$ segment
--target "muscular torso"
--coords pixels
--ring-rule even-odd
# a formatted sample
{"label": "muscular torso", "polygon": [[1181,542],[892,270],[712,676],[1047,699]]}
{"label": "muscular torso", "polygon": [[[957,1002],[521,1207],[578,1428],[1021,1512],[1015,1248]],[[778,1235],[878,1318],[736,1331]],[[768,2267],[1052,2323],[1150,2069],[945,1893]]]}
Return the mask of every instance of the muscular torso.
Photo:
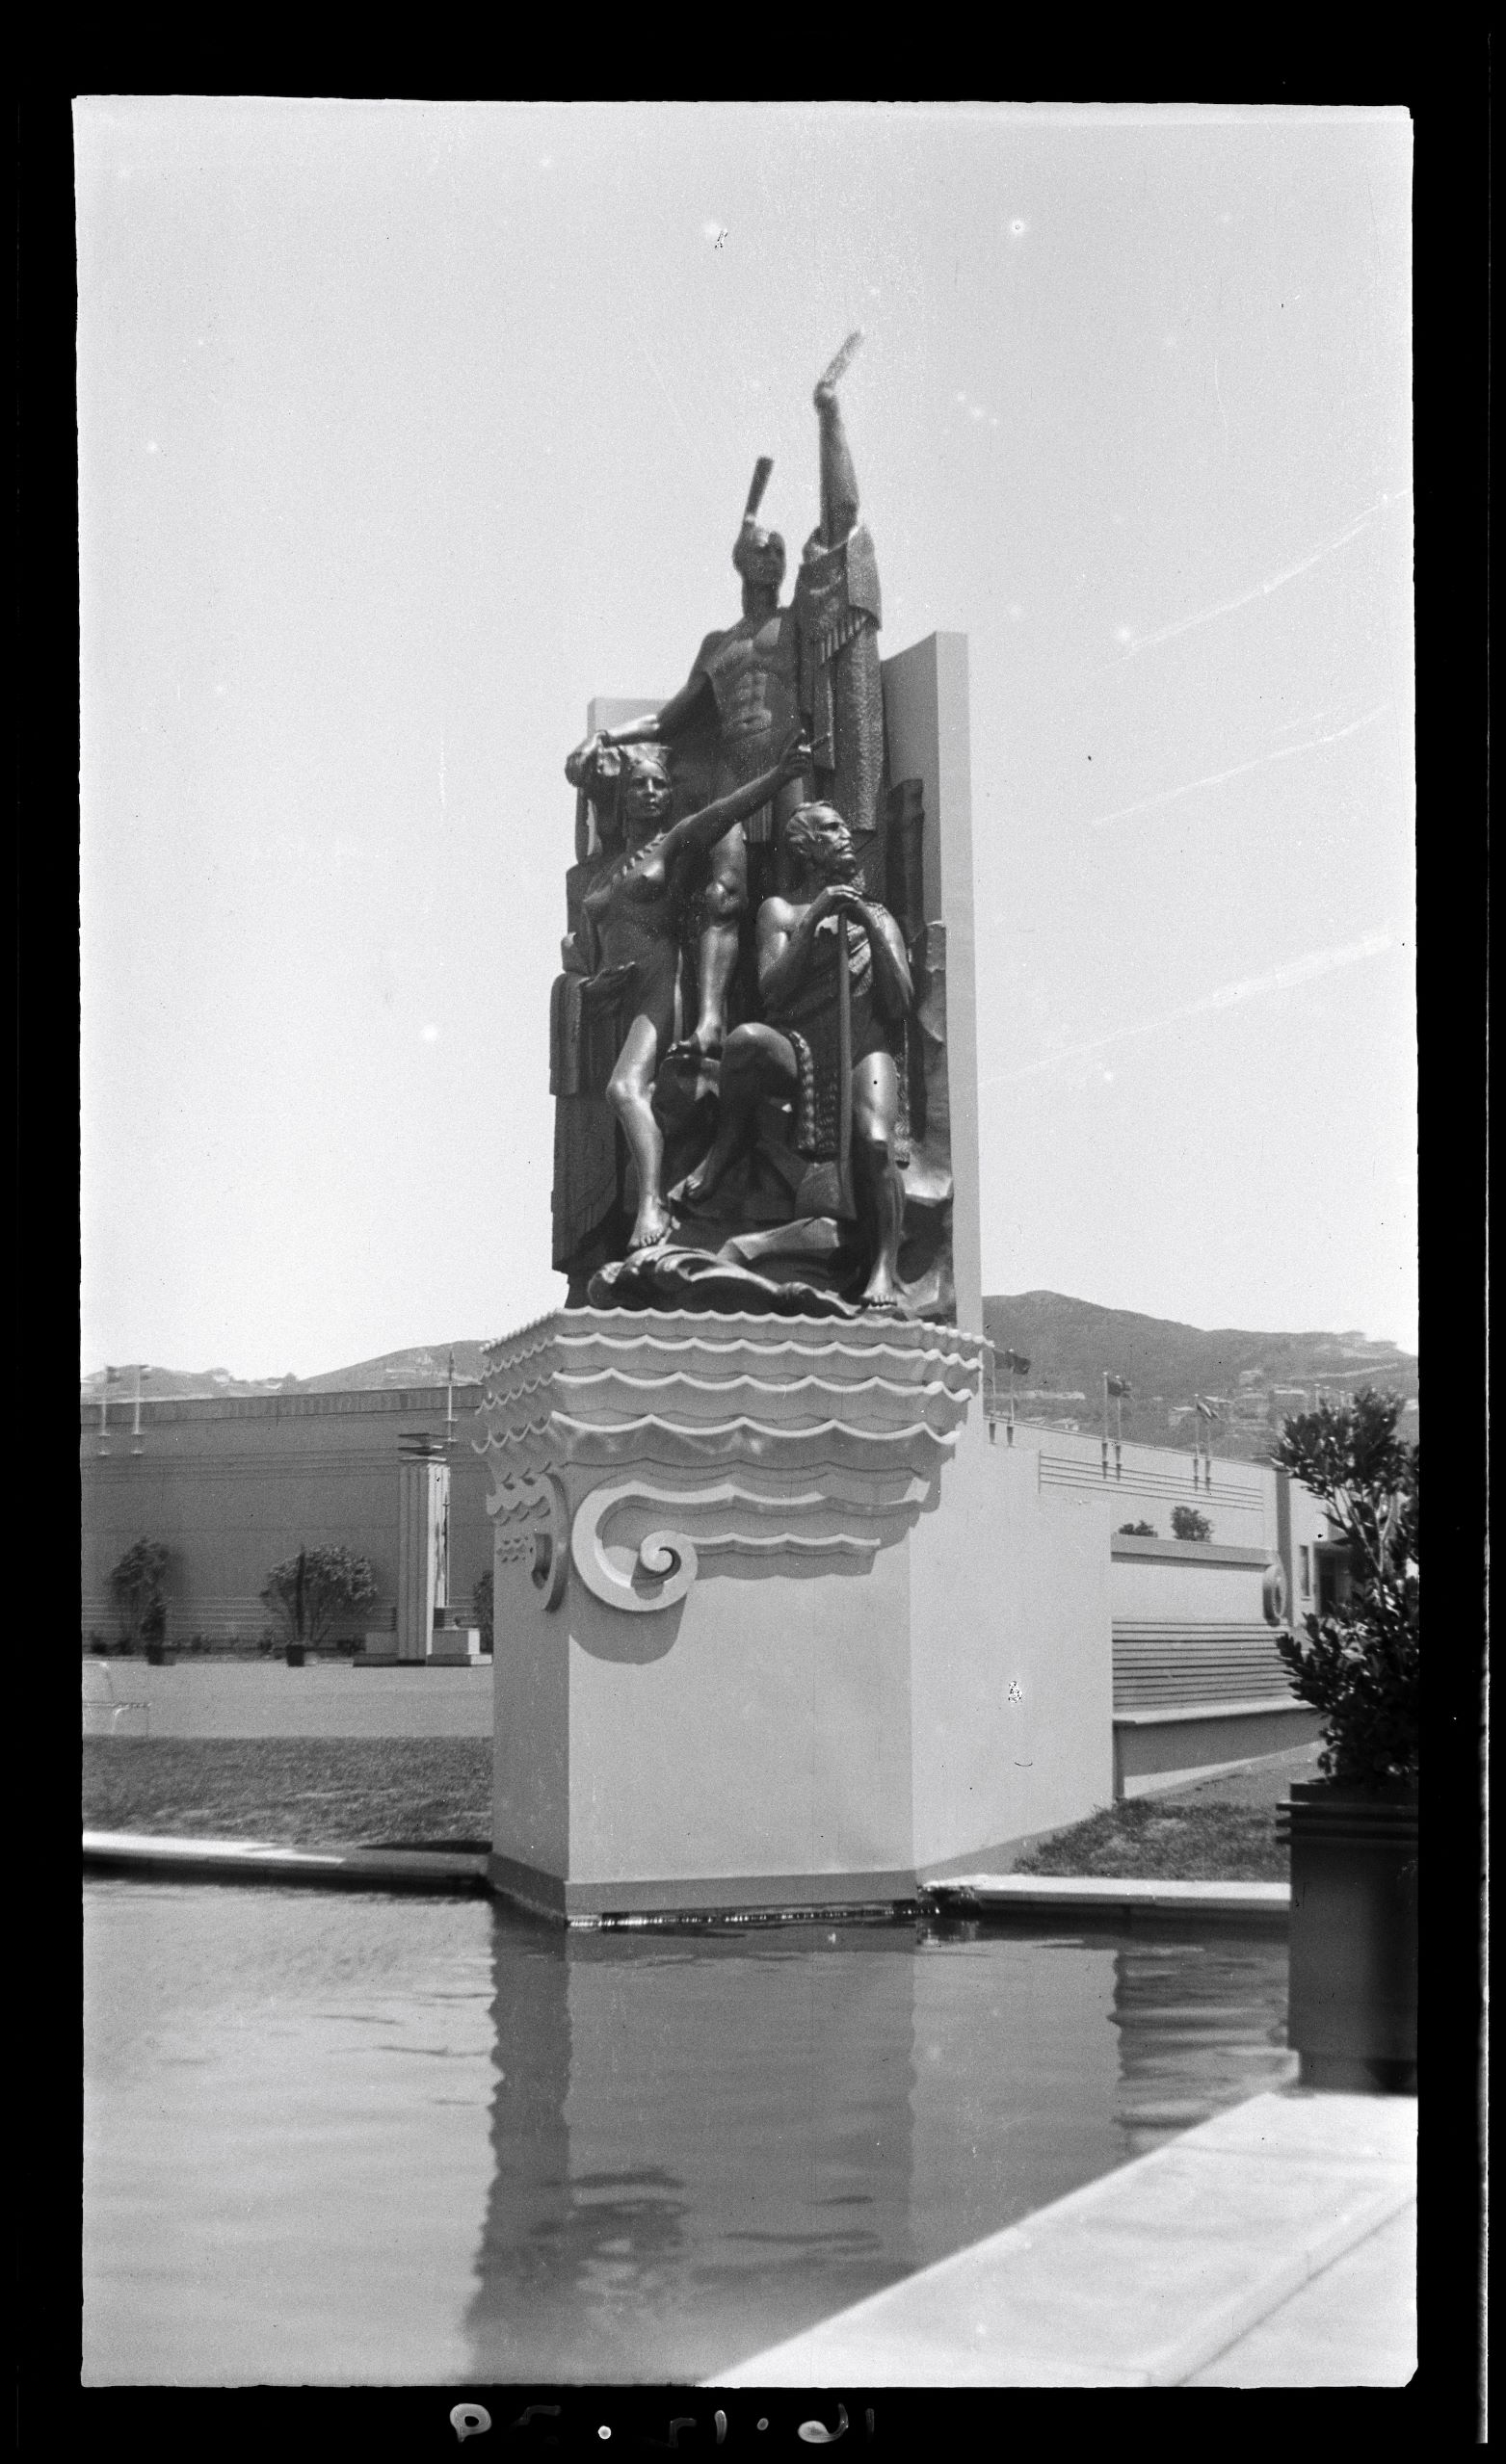
{"label": "muscular torso", "polygon": [[705,751],[710,757],[710,793],[719,796],[746,783],[766,767],[799,718],[798,636],[794,610],[786,607],[762,617],[744,617],[725,632],[707,636],[691,672],[706,679],[713,704],[705,713]]}

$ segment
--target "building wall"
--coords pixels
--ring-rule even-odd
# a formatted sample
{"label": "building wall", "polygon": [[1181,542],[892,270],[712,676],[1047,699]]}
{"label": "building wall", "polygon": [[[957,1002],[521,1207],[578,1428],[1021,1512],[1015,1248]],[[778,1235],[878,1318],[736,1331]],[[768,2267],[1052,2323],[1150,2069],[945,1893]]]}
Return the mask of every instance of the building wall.
{"label": "building wall", "polygon": [[[370,1559],[379,1588],[377,1605],[338,1633],[389,1624],[395,1609],[398,1573],[400,1433],[446,1434],[447,1389],[192,1399],[142,1402],[139,1436],[132,1433],[133,1406],[117,1404],[103,1432],[96,1408],[81,1412],[82,1629],[113,1639],[119,1623],[108,1594],[108,1574],[129,1546],[143,1537],[165,1542],[172,1552],[166,1580],[169,1641],[252,1639],[276,1622],[258,1596],[272,1567],[306,1547],[344,1545]],[[490,1562],[491,1539],[482,1461],[472,1449],[479,1387],[456,1385],[452,1464],[450,1596],[463,1606]]]}
{"label": "building wall", "polygon": [[[1266,1570],[1276,1560],[1286,1570],[1287,1619],[1298,1621],[1316,1602],[1298,1593],[1304,1548],[1310,1574],[1325,1520],[1315,1501],[1271,1466],[1216,1459],[1195,1481],[1191,1453],[1141,1445],[1106,1446],[1098,1436],[1017,1424],[1011,1443],[1007,1423],[994,1420],[993,1445],[1027,1464],[1041,1495],[1074,1500],[1093,1521],[1093,1548],[1106,1563],[1112,1651],[1111,1702],[1101,1732],[1112,1746],[1112,1777],[1103,1801],[1308,1744],[1318,1735],[1318,1717],[1294,1700],[1265,1604]],[[1179,1541],[1172,1533],[1172,1514],[1177,1506],[1194,1506],[1212,1527],[1205,1542]],[[1127,1536],[1122,1527],[1134,1522],[1152,1526],[1155,1536]]]}

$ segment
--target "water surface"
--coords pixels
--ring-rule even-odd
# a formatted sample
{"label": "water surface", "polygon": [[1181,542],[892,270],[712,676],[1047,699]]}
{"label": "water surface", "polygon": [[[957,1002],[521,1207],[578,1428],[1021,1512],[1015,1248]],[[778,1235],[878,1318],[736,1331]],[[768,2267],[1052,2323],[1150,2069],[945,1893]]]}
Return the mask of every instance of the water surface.
{"label": "water surface", "polygon": [[991,1934],[977,1927],[793,1927],[686,1933],[559,1932],[489,1902],[99,1881],[86,1886],[86,2383],[457,2384],[512,2380],[694,2383],[1078,2187],[1229,2104],[1295,2075],[1284,2046],[1286,1951],[1283,1939]]}

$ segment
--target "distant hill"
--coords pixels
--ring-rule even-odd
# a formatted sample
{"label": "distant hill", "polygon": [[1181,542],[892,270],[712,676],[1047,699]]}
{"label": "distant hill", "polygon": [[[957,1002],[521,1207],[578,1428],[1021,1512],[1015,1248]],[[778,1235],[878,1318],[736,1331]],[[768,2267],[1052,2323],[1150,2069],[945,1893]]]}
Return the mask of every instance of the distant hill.
{"label": "distant hill", "polygon": [[[239,1379],[222,1368],[197,1374],[150,1366],[142,1372],[142,1400],[357,1391],[444,1385],[453,1350],[456,1383],[477,1382],[481,1375],[482,1338],[431,1348],[416,1347],[304,1379],[290,1373],[281,1378]],[[107,1387],[112,1411],[131,1403],[135,1391],[134,1374],[128,1371]],[[81,1401],[96,1407],[106,1390],[103,1370],[81,1379]]]}
{"label": "distant hill", "polygon": [[478,1382],[482,1375],[482,1338],[429,1348],[411,1348],[300,1381],[298,1392],[354,1391],[445,1384],[449,1363],[452,1353],[457,1383]]}
{"label": "distant hill", "polygon": [[[1133,1393],[1123,1409],[1123,1435],[1162,1446],[1191,1439],[1190,1401],[1196,1395],[1221,1402],[1225,1418],[1213,1430],[1213,1453],[1255,1460],[1264,1455],[1283,1415],[1311,1407],[1319,1391],[1346,1394],[1366,1383],[1401,1392],[1413,1405],[1406,1427],[1416,1435],[1417,1358],[1356,1331],[1288,1333],[1200,1328],[1042,1291],[984,1298],[985,1331],[1001,1353],[1007,1348],[1029,1359],[1031,1371],[1016,1379],[1016,1412],[1021,1420],[1096,1429],[1101,1425],[1103,1371],[1128,1378]],[[222,1368],[196,1374],[150,1367],[142,1376],[142,1399],[361,1391],[444,1385],[452,1351],[457,1383],[474,1383],[482,1377],[482,1338],[412,1348],[305,1378],[236,1379]],[[129,1371],[107,1389],[113,1411],[130,1403],[135,1383]],[[105,1389],[102,1370],[81,1382],[82,1401],[96,1407]]]}
{"label": "distant hill", "polygon": [[1283,1416],[1312,1407],[1319,1393],[1347,1394],[1365,1384],[1399,1392],[1414,1406],[1405,1424],[1414,1438],[1417,1428],[1418,1363],[1415,1356],[1356,1331],[1264,1332],[1234,1329],[1208,1330],[1041,1291],[984,1298],[985,1330],[1000,1353],[1007,1348],[1030,1360],[1029,1375],[1016,1376],[1016,1414],[1022,1420],[1101,1427],[1103,1371],[1127,1378],[1133,1394],[1123,1405],[1123,1434],[1157,1445],[1190,1442],[1194,1395],[1222,1402],[1225,1417],[1212,1431],[1212,1452],[1253,1460],[1263,1455]]}
{"label": "distant hill", "polygon": [[[195,1374],[153,1366],[144,1367],[141,1379],[142,1400],[255,1395],[297,1390],[298,1381],[291,1376],[258,1380],[237,1379],[222,1367]],[[81,1377],[81,1401],[96,1405],[106,1393],[113,1410],[132,1402],[136,1391],[134,1372],[129,1371],[108,1381],[102,1369]]]}

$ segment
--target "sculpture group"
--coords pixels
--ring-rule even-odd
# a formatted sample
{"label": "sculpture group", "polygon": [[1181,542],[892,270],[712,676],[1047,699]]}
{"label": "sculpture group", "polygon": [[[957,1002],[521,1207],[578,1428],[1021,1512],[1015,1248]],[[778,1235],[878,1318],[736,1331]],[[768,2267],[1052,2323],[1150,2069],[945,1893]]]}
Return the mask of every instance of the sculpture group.
{"label": "sculpture group", "polygon": [[[835,386],[859,337],[852,337],[814,389],[820,434],[820,519],[802,555],[791,602],[781,605],[785,543],[757,520],[772,463],[759,460],[731,559],[742,585],[741,618],[703,640],[683,688],[656,713],[589,736],[565,765],[577,796],[576,862],[567,878],[568,930],[551,1015],[551,1081],[556,1099],[553,1264],[569,1277],[568,1304],[950,1316],[944,1215],[951,1186],[944,1156],[915,1151],[938,1058],[924,1031],[927,958],[935,970],[938,930],[921,915],[919,786],[891,787],[886,773],[878,576]],[[944,1139],[945,1094],[931,1106]]]}

